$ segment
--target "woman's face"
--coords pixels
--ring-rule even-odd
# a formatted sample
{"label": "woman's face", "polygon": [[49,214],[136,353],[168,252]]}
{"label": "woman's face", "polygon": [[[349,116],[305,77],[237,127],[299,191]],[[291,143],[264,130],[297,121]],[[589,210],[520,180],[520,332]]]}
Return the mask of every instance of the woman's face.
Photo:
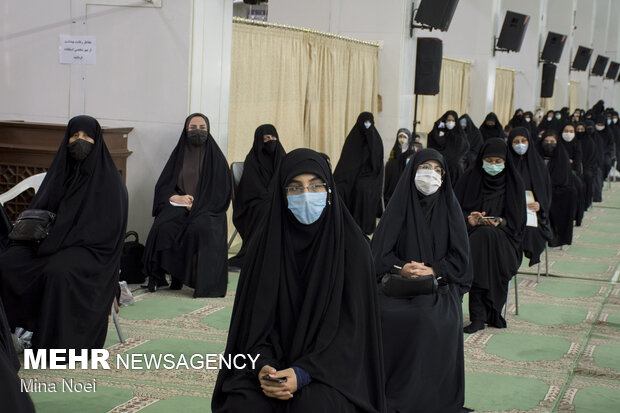
{"label": "woman's face", "polygon": [[403,133],[402,133],[398,135],[398,140],[399,144],[404,145],[408,143],[408,136]]}
{"label": "woman's face", "polygon": [[80,130],[75,133],[69,138],[69,142],[68,143],[70,144],[74,142],[79,139],[85,140],[86,141],[92,144],[94,144],[94,140],[90,137],[83,131]]}
{"label": "woman's face", "polygon": [[448,114],[446,117],[446,122],[450,121],[455,122],[456,122],[456,121],[455,117],[451,114]]}
{"label": "woman's face", "polygon": [[490,119],[485,121],[485,125],[489,126],[490,127],[494,127],[495,125],[495,121]]}
{"label": "woman's face", "polygon": [[270,134],[268,134],[263,136],[263,142],[265,143],[270,141],[274,141],[278,139],[274,136]]}
{"label": "woman's face", "polygon": [[512,142],[512,146],[515,146],[519,144],[528,144],[528,139],[524,136],[517,136],[515,137],[514,137]]}
{"label": "woman's face", "polygon": [[551,135],[550,136],[546,136],[543,140],[543,144],[557,144],[557,140],[555,136]]}
{"label": "woman's face", "polygon": [[574,133],[575,131],[575,129],[573,125],[566,125],[563,129],[563,133]]}
{"label": "woman's face", "polygon": [[484,156],[483,161],[488,163],[491,164],[502,164],[506,161],[503,158],[499,157],[492,156],[490,157],[485,157]]}
{"label": "woman's face", "polygon": [[285,191],[287,195],[299,195],[305,192],[316,193],[327,193],[327,186],[325,182],[318,176],[314,174],[307,173],[305,174],[301,174],[294,177],[287,183],[285,187]]}
{"label": "woman's face", "polygon": [[585,126],[583,125],[579,125],[576,127],[576,131],[580,133],[582,133],[586,131]]}
{"label": "woman's face", "polygon": [[200,116],[195,116],[190,119],[187,128],[188,131],[193,130],[199,129],[202,130],[207,130],[207,124],[204,118]]}
{"label": "woman's face", "polygon": [[420,170],[432,170],[442,177],[443,174],[443,170],[440,163],[438,161],[434,160],[429,160],[419,165],[417,169]]}

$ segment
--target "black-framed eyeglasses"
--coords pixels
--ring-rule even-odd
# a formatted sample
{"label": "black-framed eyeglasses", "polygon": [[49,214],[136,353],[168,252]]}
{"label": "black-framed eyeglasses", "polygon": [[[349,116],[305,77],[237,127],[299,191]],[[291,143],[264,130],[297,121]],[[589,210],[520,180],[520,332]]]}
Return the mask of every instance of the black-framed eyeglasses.
{"label": "black-framed eyeglasses", "polygon": [[327,192],[327,183],[316,183],[306,186],[299,186],[297,185],[285,187],[287,195],[295,195],[302,194],[307,188],[308,192],[314,193],[323,192]]}

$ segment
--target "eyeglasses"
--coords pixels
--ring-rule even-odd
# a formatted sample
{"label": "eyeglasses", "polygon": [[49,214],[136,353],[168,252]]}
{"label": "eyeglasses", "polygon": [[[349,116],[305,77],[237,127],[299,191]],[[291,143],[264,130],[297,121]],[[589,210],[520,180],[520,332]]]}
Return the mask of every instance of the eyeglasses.
{"label": "eyeglasses", "polygon": [[302,194],[306,188],[310,193],[327,192],[327,183],[314,183],[316,184],[311,184],[305,187],[303,186],[290,186],[285,188],[287,195],[295,195]]}
{"label": "eyeglasses", "polygon": [[418,166],[418,170],[432,170],[436,172],[438,174],[442,176],[443,176],[444,172],[442,168],[438,166],[433,166],[429,164],[422,164]]}

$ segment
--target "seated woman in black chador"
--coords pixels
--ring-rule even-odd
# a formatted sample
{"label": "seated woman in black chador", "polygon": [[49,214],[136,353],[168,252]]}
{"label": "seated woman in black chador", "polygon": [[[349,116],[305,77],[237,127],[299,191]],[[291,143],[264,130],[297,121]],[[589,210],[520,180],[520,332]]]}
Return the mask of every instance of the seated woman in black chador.
{"label": "seated woman in black chador", "polygon": [[20,362],[17,356],[10,330],[4,311],[1,298],[0,301],[0,387],[2,390],[2,410],[7,412],[16,413],[34,413],[35,411],[33,404],[27,392],[22,391],[21,381],[17,373],[20,368]]}
{"label": "seated woman in black chador", "polygon": [[334,181],[325,156],[308,149],[296,149],[285,156],[273,185],[273,196],[267,218],[251,241],[241,273],[234,306],[225,354],[248,354],[259,357],[256,365],[243,370],[220,369],[213,397],[212,412],[301,412],[384,412],[384,387],[380,329],[374,271],[369,244],[335,192]]}
{"label": "seated woman in black chador", "polygon": [[28,208],[46,210],[57,214],[47,238],[39,243],[16,243],[0,254],[0,290],[10,328],[22,327],[33,332],[32,343],[34,349],[88,349],[101,348],[105,340],[111,306],[118,286],[120,259],[126,227],[128,202],[126,188],[105,144],[99,123],[90,116],[77,116],[69,121],[64,138],[40,188]]}
{"label": "seated woman in black chador", "polygon": [[556,133],[552,131],[546,131],[538,147],[545,160],[551,178],[552,188],[552,198],[553,200],[550,211],[550,221],[553,232],[553,239],[549,242],[549,246],[554,247],[559,247],[572,244],[573,230],[576,209],[578,200],[577,195],[577,191],[571,182],[572,170],[568,155],[563,145],[559,144],[559,139]]}
{"label": "seated woman in black chador", "polygon": [[[524,254],[528,258],[530,266],[537,264],[548,240],[552,239],[552,234],[549,217],[552,195],[551,181],[543,159],[532,142],[529,130],[523,127],[517,127],[512,129],[508,138],[508,156],[522,178],[526,192],[527,209],[536,215],[536,219],[532,219],[530,224],[526,228],[522,245]],[[533,198],[528,200],[528,195]]]}
{"label": "seated woman in black chador", "polygon": [[410,297],[387,297],[379,287],[379,299],[382,321],[383,343],[386,377],[386,396],[388,411],[406,412],[463,412],[465,381],[462,324],[462,297],[469,289],[472,277],[469,261],[469,244],[467,231],[460,207],[453,192],[449,175],[445,173],[444,157],[434,149],[425,149],[412,156],[372,239],[372,249],[378,281],[388,272],[396,272],[410,278],[433,274],[440,284],[438,292]]}
{"label": "seated woman in black chador", "polygon": [[521,246],[525,230],[526,218],[525,188],[522,180],[507,154],[507,147],[502,138],[492,138],[485,142],[475,166],[465,173],[454,190],[467,222],[474,277],[469,295],[469,307],[471,324],[464,328],[465,333],[471,333],[485,328],[485,323],[496,328],[506,328],[506,323],[501,314],[507,295],[508,283],[520,266],[522,253]]}
{"label": "seated woman in black chador", "polygon": [[226,293],[228,276],[227,259],[227,228],[226,211],[230,203],[232,183],[226,159],[210,133],[209,121],[206,116],[196,113],[186,118],[180,138],[161,174],[156,185],[152,213],[155,219],[147,240],[143,260],[145,272],[149,277],[149,290],[154,291],[159,283],[165,283],[165,272],[172,276],[171,289],[181,289],[183,284],[195,289],[193,297],[223,297]]}
{"label": "seated woman in black chador", "polygon": [[407,159],[415,152],[411,133],[407,128],[402,128],[398,130],[395,143],[390,153],[390,156],[385,166],[384,201],[385,207],[388,204],[403,171],[407,163]]}
{"label": "seated woman in black chador", "polygon": [[443,155],[446,164],[445,168],[450,176],[451,182],[456,183],[466,168],[469,151],[469,143],[466,135],[458,121],[458,115],[455,111],[449,110],[441,118],[436,121],[432,130],[428,136],[428,148],[435,149]]}
{"label": "seated woman in black chador", "polygon": [[338,193],[349,211],[364,233],[369,234],[373,233],[376,226],[376,216],[381,204],[384,165],[382,139],[374,125],[374,116],[368,112],[364,112],[359,115],[357,120],[346,139],[337,165],[334,172],[334,178],[337,184]]}
{"label": "seated woman in black chador", "polygon": [[258,127],[255,132],[253,146],[245,159],[243,173],[233,203],[233,223],[243,241],[242,247],[237,255],[229,259],[228,265],[241,268],[249,243],[250,236],[254,234],[269,207],[270,197],[269,184],[285,153],[280,141],[276,128],[270,124],[265,124]]}

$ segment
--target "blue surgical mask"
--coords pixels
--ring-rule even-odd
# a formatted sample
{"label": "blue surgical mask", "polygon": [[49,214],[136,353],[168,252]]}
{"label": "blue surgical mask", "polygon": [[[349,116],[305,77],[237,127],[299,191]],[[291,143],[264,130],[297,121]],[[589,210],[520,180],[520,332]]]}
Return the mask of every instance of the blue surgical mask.
{"label": "blue surgical mask", "polygon": [[465,119],[461,119],[459,122],[462,128],[466,128],[467,126],[467,120]]}
{"label": "blue surgical mask", "polygon": [[519,155],[524,155],[527,151],[529,144],[517,144],[512,146],[514,151]]}
{"label": "blue surgical mask", "polygon": [[365,120],[364,125],[366,128],[367,129],[371,127],[372,123],[370,121],[366,121]]}
{"label": "blue surgical mask", "polygon": [[505,163],[494,164],[488,163],[490,162],[483,161],[483,170],[488,174],[492,176],[495,176],[503,171],[505,167]]}
{"label": "blue surgical mask", "polygon": [[305,192],[298,195],[287,195],[288,204],[288,208],[300,223],[308,225],[317,221],[321,215],[326,205],[327,193],[323,192],[318,192],[314,193],[310,192]]}
{"label": "blue surgical mask", "polygon": [[611,124],[611,119],[606,119],[606,124],[609,125]]}

